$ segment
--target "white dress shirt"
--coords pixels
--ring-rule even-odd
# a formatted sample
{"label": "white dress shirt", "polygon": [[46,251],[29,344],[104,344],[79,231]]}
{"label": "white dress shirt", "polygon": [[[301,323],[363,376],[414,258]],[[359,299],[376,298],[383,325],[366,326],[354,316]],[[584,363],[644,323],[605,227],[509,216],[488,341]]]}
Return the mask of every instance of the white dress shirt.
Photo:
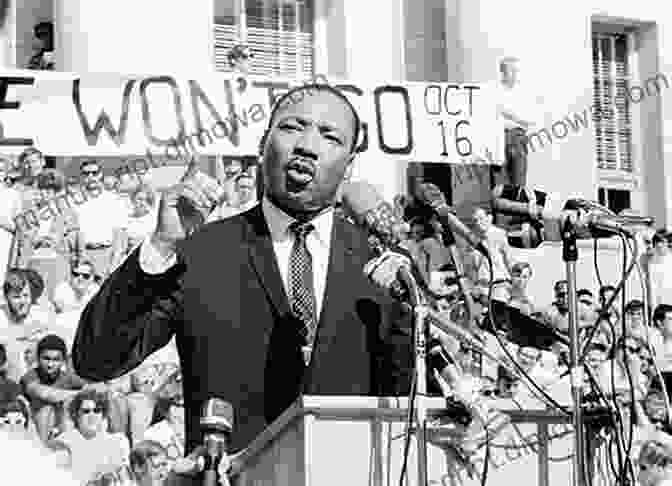
{"label": "white dress shirt", "polygon": [[[315,228],[306,238],[306,244],[312,259],[314,286],[316,301],[316,313],[319,319],[325,292],[334,214],[333,207],[321,213],[311,221]],[[264,197],[261,204],[263,214],[270,231],[277,263],[287,296],[289,294],[288,277],[290,256],[295,237],[289,230],[290,224],[296,220],[284,212]],[[163,273],[176,263],[176,255],[162,256],[151,244],[147,238],[141,245],[139,257],[141,269],[148,274],[158,274]]]}

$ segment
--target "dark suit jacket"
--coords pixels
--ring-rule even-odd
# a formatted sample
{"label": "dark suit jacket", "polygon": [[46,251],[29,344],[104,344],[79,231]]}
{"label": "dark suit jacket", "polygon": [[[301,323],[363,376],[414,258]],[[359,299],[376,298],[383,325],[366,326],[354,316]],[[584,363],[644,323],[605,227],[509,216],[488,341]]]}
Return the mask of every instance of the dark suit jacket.
{"label": "dark suit jacket", "polygon": [[361,271],[369,256],[366,234],[339,217],[334,217],[326,290],[311,366],[306,368],[301,358],[297,319],[292,316],[277,265],[269,230],[259,205],[243,214],[206,225],[183,244],[179,252],[178,264],[162,275],[148,275],[140,269],[137,250],[108,278],[82,314],[73,349],[73,363],[78,375],[91,380],[105,380],[120,376],[140,364],[144,358],[167,343],[176,334],[183,374],[186,412],[187,448],[191,449],[200,442],[198,419],[202,402],[215,395],[233,404],[235,416],[232,450],[243,448],[302,393],[329,395],[397,395],[409,393],[412,360],[411,319],[400,307],[367,280]]}

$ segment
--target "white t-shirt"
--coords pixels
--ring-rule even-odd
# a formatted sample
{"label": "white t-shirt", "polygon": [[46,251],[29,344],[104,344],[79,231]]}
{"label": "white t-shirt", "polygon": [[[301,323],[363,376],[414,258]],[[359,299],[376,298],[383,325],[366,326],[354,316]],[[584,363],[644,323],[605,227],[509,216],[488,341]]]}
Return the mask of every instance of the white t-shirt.
{"label": "white t-shirt", "polygon": [[84,308],[89,301],[99,290],[99,285],[92,284],[90,288],[81,298],[78,298],[70,283],[66,281],[58,284],[55,288],[53,294],[53,302],[57,312],[64,312],[74,310],[80,310]]}
{"label": "white t-shirt", "polygon": [[539,116],[536,104],[529,90],[520,85],[516,85],[512,88],[508,88],[500,84],[497,91],[498,101],[498,111],[503,122],[505,128],[511,128],[520,127],[520,125],[500,115],[505,110],[506,111],[525,121],[537,124]]}
{"label": "white t-shirt", "polygon": [[123,199],[114,193],[107,191],[102,191],[97,197],[93,197],[93,194],[89,195],[90,199],[77,207],[76,211],[79,219],[80,231],[85,242],[95,244],[111,244],[113,240],[114,229],[126,228],[128,219],[128,208]]}
{"label": "white t-shirt", "polygon": [[0,456],[3,462],[2,471],[2,484],[8,485],[37,486],[81,486],[70,473],[58,466],[55,456],[50,455],[45,449],[28,440],[21,440],[9,435],[5,431],[0,431]]}

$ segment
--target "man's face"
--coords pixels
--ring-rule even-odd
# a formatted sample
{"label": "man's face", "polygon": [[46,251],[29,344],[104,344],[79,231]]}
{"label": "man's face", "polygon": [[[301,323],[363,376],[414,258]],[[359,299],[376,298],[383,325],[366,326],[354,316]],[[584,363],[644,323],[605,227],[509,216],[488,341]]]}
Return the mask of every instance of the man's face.
{"label": "man's face", "polygon": [[62,368],[64,361],[64,357],[61,351],[57,350],[43,350],[40,354],[38,361],[38,365],[43,374],[51,378],[56,377]]}
{"label": "man's face", "polygon": [[294,214],[313,213],[333,204],[337,191],[346,174],[353,157],[350,151],[353,141],[355,126],[354,117],[347,105],[335,95],[325,91],[311,92],[296,93],[295,101],[286,100],[286,105],[278,109],[263,151],[263,160],[265,188],[270,199],[284,210]]}
{"label": "man's face", "polygon": [[77,425],[80,432],[86,436],[93,436],[104,430],[104,417],[102,408],[96,404],[95,400],[83,400],[79,408]]}
{"label": "man's face", "polygon": [[10,291],[6,296],[9,309],[13,316],[18,319],[22,319],[28,316],[32,303],[32,297],[30,291],[29,285],[25,285],[21,291]]}
{"label": "man's face", "polygon": [[492,219],[490,215],[483,209],[479,208],[480,209],[475,210],[473,214],[474,221],[477,228],[481,233],[487,232],[490,228],[492,223]]}
{"label": "man's face", "polygon": [[27,172],[32,176],[36,176],[44,169],[45,163],[44,159],[39,153],[33,153],[24,159],[24,166]]}
{"label": "man's face", "polygon": [[530,268],[525,267],[512,273],[512,285],[517,288],[523,290],[526,288],[530,278],[531,278],[531,272]]}
{"label": "man's face", "polygon": [[86,264],[82,264],[77,266],[72,270],[71,274],[72,278],[71,283],[72,287],[77,291],[82,292],[89,288],[89,287],[93,281],[94,274],[93,269],[90,265]]}
{"label": "man's face", "polygon": [[83,166],[81,170],[81,178],[84,184],[87,189],[99,189],[102,187],[102,183],[103,175],[99,165],[96,163],[90,163]]}
{"label": "man's face", "polygon": [[243,177],[238,180],[236,185],[236,189],[238,194],[238,200],[240,204],[244,204],[252,200],[255,193],[255,187],[254,180],[250,177]]}
{"label": "man's face", "polygon": [[628,312],[626,316],[626,320],[631,329],[637,329],[642,326],[643,320],[643,311],[640,307],[639,309],[634,309]]}
{"label": "man's face", "polygon": [[528,347],[521,347],[518,352],[518,360],[520,365],[525,369],[531,369],[537,362],[540,356],[540,352],[536,348]]}
{"label": "man's face", "polygon": [[568,306],[568,284],[563,282],[557,285],[554,290],[556,303],[562,306]]}

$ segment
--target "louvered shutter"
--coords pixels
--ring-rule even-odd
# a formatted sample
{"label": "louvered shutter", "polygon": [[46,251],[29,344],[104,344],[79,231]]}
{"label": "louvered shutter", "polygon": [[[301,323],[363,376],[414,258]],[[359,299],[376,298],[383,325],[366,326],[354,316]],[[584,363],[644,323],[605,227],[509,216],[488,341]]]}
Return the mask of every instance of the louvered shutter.
{"label": "louvered shutter", "polygon": [[305,0],[247,0],[244,2],[246,26],[239,26],[240,15],[230,19],[219,19],[215,26],[215,53],[217,70],[228,71],[227,53],[236,43],[244,43],[250,47],[254,55],[250,63],[250,74],[304,79],[313,75],[313,21],[312,2]]}
{"label": "louvered shutter", "polygon": [[623,34],[613,34],[595,33],[592,38],[593,46],[593,84],[594,88],[593,101],[593,119],[595,127],[598,168],[631,172],[633,168],[632,153],[632,119],[627,94],[627,88],[630,83],[628,60],[627,36]]}

